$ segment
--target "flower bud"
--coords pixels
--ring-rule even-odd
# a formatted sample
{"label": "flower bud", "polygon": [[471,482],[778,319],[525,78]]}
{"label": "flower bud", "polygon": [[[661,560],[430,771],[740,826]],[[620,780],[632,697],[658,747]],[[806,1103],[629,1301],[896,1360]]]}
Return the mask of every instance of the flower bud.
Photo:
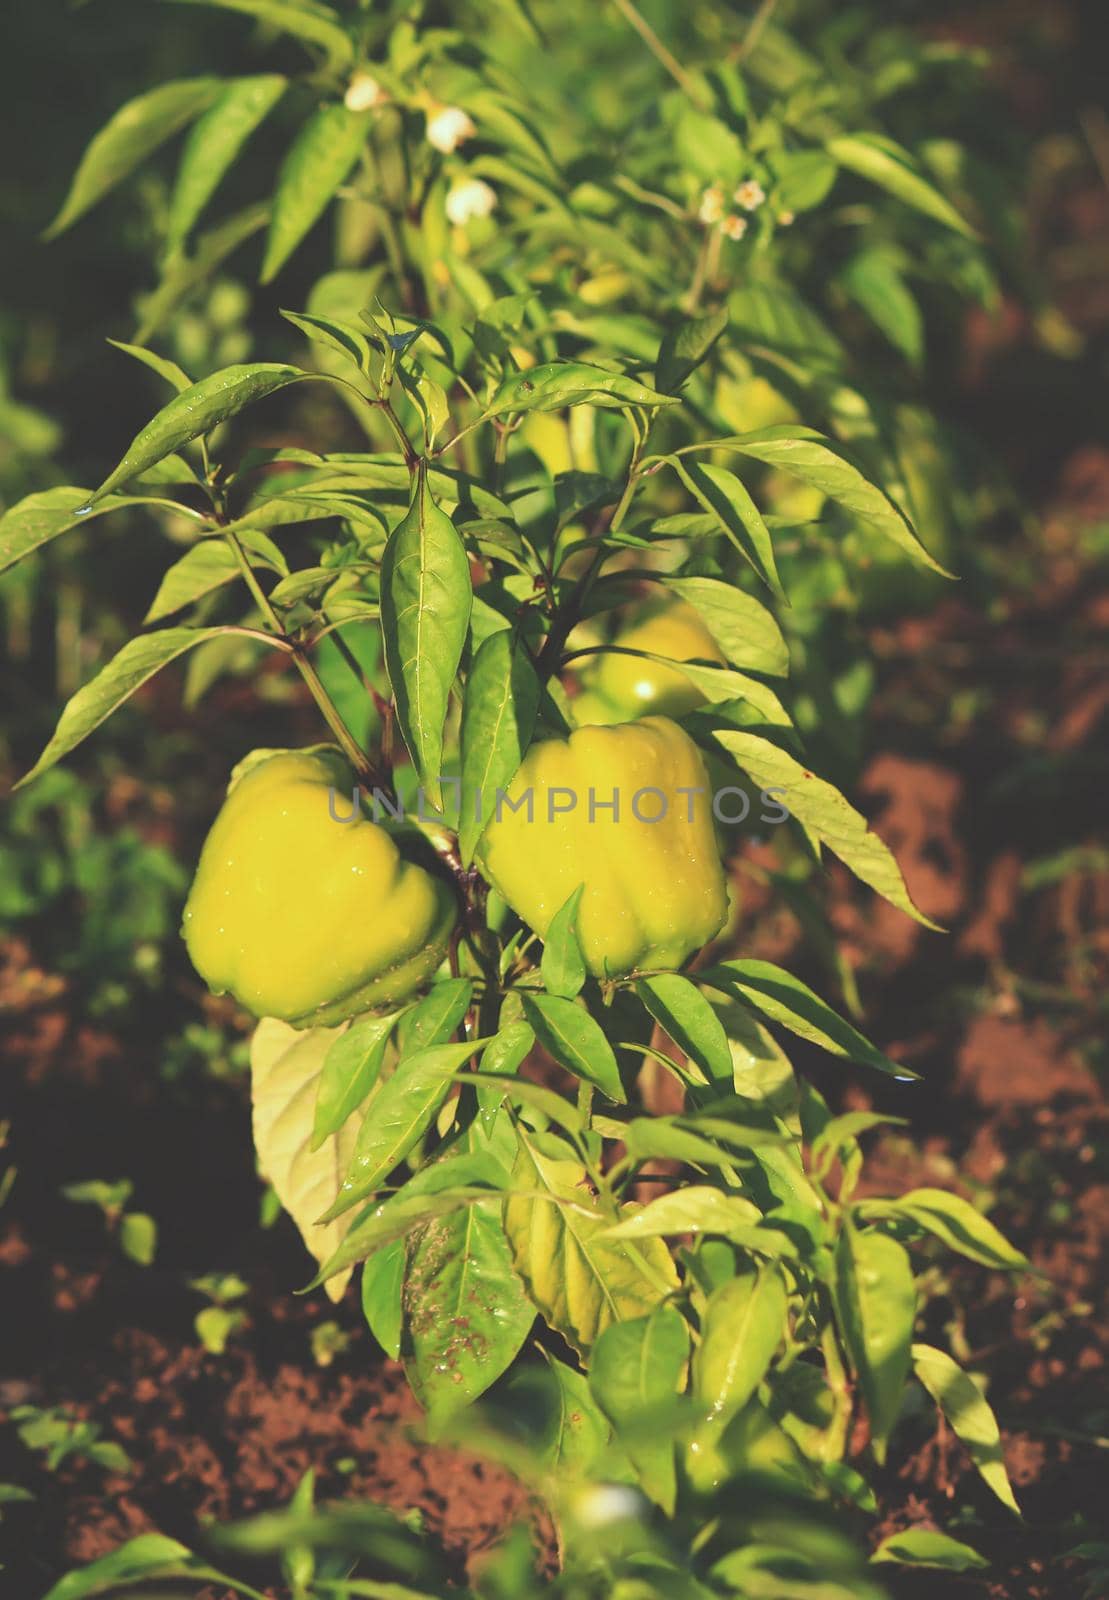
{"label": "flower bud", "polygon": [[344,106],[352,112],[361,112],[377,108],[388,100],[387,93],[376,79],[366,71],[358,71],[352,76],[344,97]]}
{"label": "flower bud", "polygon": [[445,154],[453,153],[462,143],[474,136],[477,130],[474,123],[467,113],[460,108],[449,106],[438,106],[427,113],[426,136],[433,147]]}
{"label": "flower bud", "polygon": [[488,184],[478,178],[467,178],[454,183],[446,196],[445,207],[448,219],[454,226],[465,226],[471,219],[488,217],[497,205],[496,191]]}

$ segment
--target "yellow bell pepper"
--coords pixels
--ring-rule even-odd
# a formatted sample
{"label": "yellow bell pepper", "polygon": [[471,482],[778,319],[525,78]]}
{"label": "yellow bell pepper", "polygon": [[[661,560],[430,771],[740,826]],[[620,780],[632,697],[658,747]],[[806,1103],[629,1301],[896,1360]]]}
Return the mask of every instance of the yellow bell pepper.
{"label": "yellow bell pepper", "polygon": [[[616,722],[648,714],[680,717],[703,703],[705,697],[692,681],[676,668],[642,657],[614,653],[598,656],[596,665],[584,677],[584,687],[594,698],[583,704],[573,703],[578,722]],[[642,651],[677,661],[697,660],[724,665],[724,658],[696,610],[683,601],[674,601],[646,613],[611,641],[622,649]]]}
{"label": "yellow bell pepper", "polygon": [[296,1026],[327,1025],[403,1000],[426,983],[442,961],[457,912],[450,884],[403,857],[394,835],[359,812],[351,822],[353,775],[342,754],[322,746],[317,750],[258,752],[237,767],[228,795],[207,837],[184,913],[182,930],[195,968],[215,993],[231,993],[255,1015],[277,1017]]}
{"label": "yellow bell pepper", "polygon": [[539,741],[531,747],[501,806],[487,805],[488,823],[479,856],[486,877],[524,922],[545,937],[552,918],[580,885],[585,885],[578,914],[578,934],[587,967],[597,977],[620,977],[635,970],[674,969],[711,940],[727,918],[728,892],[714,831],[708,775],[698,748],[681,727],[666,718],[654,716],[610,727],[583,726],[568,737]]}

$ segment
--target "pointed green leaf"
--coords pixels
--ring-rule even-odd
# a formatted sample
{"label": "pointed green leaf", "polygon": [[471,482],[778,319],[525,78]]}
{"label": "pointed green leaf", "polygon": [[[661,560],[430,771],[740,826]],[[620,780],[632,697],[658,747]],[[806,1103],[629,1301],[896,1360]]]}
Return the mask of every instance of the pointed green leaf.
{"label": "pointed green leaf", "polygon": [[398,1026],[397,1043],[399,1054],[404,1057],[431,1046],[447,1043],[467,1013],[473,993],[473,984],[469,979],[445,978],[434,984],[427,995],[403,1015]]}
{"label": "pointed green leaf", "polygon": [[883,1540],[871,1557],[872,1563],[895,1563],[950,1572],[960,1572],[987,1568],[991,1564],[970,1546],[939,1531],[921,1527],[910,1527]]}
{"label": "pointed green leaf", "polygon": [[611,1100],[624,1104],[626,1098],[613,1049],[601,1027],[583,1007],[570,1000],[550,995],[524,994],[522,998],[525,1014],[539,1041],[554,1059],[574,1075],[597,1086]]}
{"label": "pointed green leaf", "polygon": [[0,573],[62,534],[108,512],[129,506],[147,504],[164,507],[172,512],[178,509],[172,502],[146,496],[112,495],[91,506],[92,491],[78,487],[62,486],[29,495],[7,510],[0,518]]}
{"label": "pointed green leaf", "polygon": [[132,638],[94,679],[79,690],[66,705],[53,735],[35,764],[15,787],[22,787],[65,756],[164,666],[195,646],[222,635],[226,630],[220,627],[198,628],[180,627]]}
{"label": "pointed green leaf", "polygon": [[329,1136],[338,1132],[357,1109],[363,1105],[377,1083],[389,1038],[396,1021],[396,1014],[382,1017],[366,1017],[357,1020],[331,1044],[320,1073],[315,1107],[311,1149],[318,1149]]}
{"label": "pointed green leaf", "polygon": [[866,820],[834,787],[801,765],[793,756],[758,735],[723,729],[716,732],[715,739],[735,757],[737,764],[761,790],[776,790],[789,814],[826,844],[861,880],[925,927],[942,932],[914,906],[896,861],[888,847],[868,827]]}
{"label": "pointed green leaf", "polygon": [[994,1224],[965,1199],[946,1190],[926,1187],[910,1191],[894,1199],[868,1200],[861,1203],[865,1216],[904,1216],[940,1239],[950,1248],[985,1266],[1000,1270],[1027,1270],[1030,1265],[1026,1256],[1010,1244]]}
{"label": "pointed green leaf", "polygon": [[779,1270],[770,1263],[755,1273],[745,1273],[728,1281],[709,1296],[702,1321],[702,1336],[693,1363],[693,1393],[707,1409],[709,1426],[716,1431],[748,1403],[767,1372],[773,1355],[788,1332],[786,1287]]}
{"label": "pointed green leaf", "polygon": [[826,144],[827,151],[838,163],[877,185],[909,205],[967,237],[976,237],[974,230],[947,199],[921,174],[909,152],[888,137],[865,131],[831,138]]}
{"label": "pointed green leaf", "polygon": [[535,1311],[514,1268],[512,1253],[503,1228],[501,1199],[494,1198],[454,1211],[432,1223],[411,1242],[403,1293],[406,1329],[405,1367],[416,1396],[427,1411],[433,1434],[458,1410],[471,1403],[504,1373],[516,1357],[535,1319]]}
{"label": "pointed green leaf", "polygon": [[[664,1237],[685,1233],[718,1235],[727,1238],[738,1232],[742,1238],[763,1219],[756,1206],[743,1196],[727,1193],[710,1185],[690,1184],[658,1197],[606,1230],[606,1237],[629,1239]],[[734,1159],[729,1155],[724,1155],[725,1162]]]}
{"label": "pointed green leaf", "polygon": [[771,963],[750,959],[737,959],[722,962],[697,974],[698,982],[719,989],[753,1008],[765,1016],[831,1053],[860,1063],[901,1079],[917,1076],[889,1059],[800,980],[786,970]]}
{"label": "pointed green leaf", "polygon": [[161,356],[139,345],[113,339],[107,339],[109,344],[134,358],[168,382],[179,394],[192,386],[192,380],[177,363]]}
{"label": "pointed green leaf", "polygon": [[428,1047],[402,1059],[391,1077],[380,1087],[358,1133],[351,1162],[335,1203],[320,1220],[330,1222],[376,1191],[428,1130],[452,1086],[452,1075],[480,1049],[478,1041]]}
{"label": "pointed green leaf", "polygon": [[177,1541],[156,1533],[146,1533],[128,1541],[107,1555],[64,1576],[52,1586],[44,1600],[84,1600],[121,1584],[149,1578],[189,1577],[192,1572],[195,1576],[194,1558],[189,1550]]}
{"label": "pointed green leaf", "polygon": [[449,698],[466,640],[472,600],[472,588],[468,556],[454,525],[436,504],[428,487],[426,463],[422,463],[409,511],[390,536],[381,567],[381,612],[386,664],[396,703],[397,721],[428,798],[437,806],[442,798],[440,784],[444,730]]}
{"label": "pointed green leaf", "polygon": [[776,619],[764,605],[742,590],[716,579],[668,577],[663,580],[667,589],[677,594],[697,611],[725,657],[735,666],[775,676],[784,676],[789,670],[789,651]]}
{"label": "pointed green leaf", "polygon": [[460,734],[461,760],[461,796],[459,844],[463,866],[470,865],[487,821],[495,815],[499,791],[507,791],[532,738],[540,696],[540,684],[526,647],[512,629],[506,628],[489,635],[477,650],[466,682]]}
{"label": "pointed green leaf", "polygon": [[889,1236],[872,1231],[860,1232],[846,1219],[835,1247],[835,1296],[841,1332],[866,1401],[875,1456],[884,1462],[888,1436],[898,1416],[911,1361],[911,1346],[916,1307],[916,1293],[910,1261],[905,1249]]}
{"label": "pointed green leaf", "polygon": [[[204,539],[193,546],[166,571],[144,620],[144,625],[161,620],[242,575],[235,552],[222,539]],[[279,549],[262,533],[244,529],[240,540],[255,558],[251,565],[262,565],[280,573],[287,571],[287,566]]]}
{"label": "pointed green leaf", "polygon": [[281,74],[264,74],[231,80],[220,96],[193,127],[183,150],[169,211],[167,227],[167,248],[171,253],[179,249],[248,139],[277,103],[287,87],[287,79]]}
{"label": "pointed green leaf", "polygon": [[738,477],[723,467],[700,463],[674,456],[668,459],[686,487],[706,512],[713,516],[721,529],[778,599],[788,604],[777,570],[769,531],[749,491]]}
{"label": "pointed green leaf", "polygon": [[790,425],[763,430],[759,436],[740,436],[728,441],[737,451],[795,476],[844,506],[852,515],[903,550],[918,565],[929,568],[946,577],[953,576],[936,561],[919,541],[905,516],[880,488],[865,477],[861,471],[808,429],[803,435]]}
{"label": "pointed green leaf", "polygon": [[577,917],[584,886],[580,884],[555,914],[548,927],[541,960],[541,973],[544,985],[549,994],[571,1000],[579,993],[585,982],[587,973],[577,933]]}
{"label": "pointed green leaf", "polygon": [[591,1391],[614,1426],[618,1440],[626,1430],[629,1436],[624,1442],[629,1456],[638,1473],[641,1488],[668,1516],[673,1515],[678,1491],[673,1438],[664,1433],[658,1438],[643,1438],[644,1415],[670,1401],[681,1388],[689,1352],[689,1333],[686,1323],[676,1310],[663,1304],[647,1316],[611,1324],[599,1337],[592,1354],[589,1377]]}
{"label": "pointed green leaf", "polygon": [[367,1325],[384,1352],[394,1361],[400,1360],[403,1322],[402,1296],[407,1260],[406,1240],[402,1237],[392,1240],[369,1255],[364,1264],[361,1281],[361,1303]]}
{"label": "pointed green leaf", "polygon": [[912,365],[919,366],[924,356],[924,321],[918,302],[906,284],[895,255],[880,248],[870,248],[855,253],[839,272],[837,281],[895,348],[901,352]]}
{"label": "pointed green leaf", "polygon": [[340,16],[330,7],[313,0],[176,0],[176,3],[213,5],[223,9],[243,13],[325,51],[327,66],[335,71],[350,67],[354,56],[354,47],[342,24]]}
{"label": "pointed green leaf", "polygon": [[514,413],[557,410],[584,403],[600,407],[617,408],[635,405],[653,407],[678,403],[676,397],[661,394],[629,377],[581,362],[566,361],[540,364],[511,376],[500,385],[484,415],[488,418]]}
{"label": "pointed green leaf", "polygon": [[685,319],[667,331],[661,343],[655,369],[656,386],[664,393],[674,394],[691,374],[705,359],[729,323],[728,310],[724,307],[703,317]]}
{"label": "pointed green leaf", "polygon": [[258,363],[230,366],[213,374],[176,396],[136,435],[120,464],[90,498],[90,504],[96,505],[111,491],[130,480],[184,444],[206,433],[248,405],[291,384],[313,376],[297,368],[279,364]]}
{"label": "pointed green leaf", "polygon": [[80,162],[63,205],[43,237],[50,239],[60,234],[141,164],[164,142],[208,108],[221,92],[223,81],[213,76],[167,82],[125,104],[91,141]]}
{"label": "pointed green leaf", "polygon": [[637,981],[636,991],[646,1008],[683,1052],[700,1067],[709,1079],[731,1083],[733,1067],[731,1054],[724,1029],[714,1009],[692,981],[678,974],[661,974]]}
{"label": "pointed green leaf", "polygon": [[365,144],[372,118],[371,112],[350,112],[343,104],[330,104],[319,107],[301,130],[285,158],[278,175],[269,230],[260,277],[262,283],[270,282],[324,211],[333,196],[350,175]]}
{"label": "pointed green leaf", "polygon": [[1001,1502],[1019,1516],[1020,1512],[1006,1469],[998,1425],[991,1407],[975,1381],[945,1352],[925,1344],[913,1344],[911,1353],[915,1375],[931,1395],[955,1434],[965,1445],[979,1473]]}

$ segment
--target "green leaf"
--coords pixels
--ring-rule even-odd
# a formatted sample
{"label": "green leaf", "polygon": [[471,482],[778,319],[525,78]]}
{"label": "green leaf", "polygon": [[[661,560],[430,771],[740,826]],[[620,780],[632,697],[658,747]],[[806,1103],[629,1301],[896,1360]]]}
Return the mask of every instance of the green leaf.
{"label": "green leaf", "polygon": [[448,1042],[469,1008],[474,987],[470,979],[446,978],[434,984],[428,994],[413,1008],[404,1014],[398,1026],[397,1045],[400,1056],[405,1057],[418,1050]]}
{"label": "green leaf", "polygon": [[866,1401],[876,1459],[883,1463],[889,1434],[897,1418],[910,1366],[912,1337],[916,1308],[916,1292],[909,1258],[903,1247],[891,1238],[873,1231],[860,1232],[846,1219],[837,1241],[835,1259],[835,1296],[842,1335]]}
{"label": "green leaf", "polygon": [[689,1331],[683,1318],[672,1308],[662,1304],[649,1315],[611,1324],[599,1337],[592,1354],[589,1375],[590,1390],[614,1426],[618,1439],[627,1432],[624,1442],[645,1494],[671,1516],[675,1510],[677,1486],[673,1439],[665,1433],[659,1438],[644,1437],[644,1415],[668,1402],[680,1391],[689,1353]]}
{"label": "green leaf", "polygon": [[134,339],[140,344],[144,343],[166,324],[177,308],[199,287],[209,281],[219,266],[242,244],[265,226],[270,214],[269,202],[253,203],[198,238],[192,257],[176,254],[167,262],[161,283],[150,295],[143,297],[140,306],[141,320]]}
{"label": "green leaf", "polygon": [[252,133],[276,105],[287,87],[287,79],[281,74],[266,74],[233,79],[193,128],[183,150],[167,221],[167,248],[171,253],[178,250]]}
{"label": "green leaf", "polygon": [[697,981],[723,991],[807,1040],[832,1053],[902,1079],[917,1076],[888,1058],[793,974],[771,963],[750,959],[736,959],[722,962],[697,974]]}
{"label": "green leaf", "polygon": [[548,994],[571,1000],[578,994],[586,981],[587,973],[578,937],[578,912],[585,885],[579,885],[551,919],[544,944],[541,962],[541,975]]}
{"label": "green leaf", "polygon": [[140,345],[127,343],[119,340],[107,339],[109,344],[134,358],[161,377],[180,393],[191,387],[193,381],[176,362],[160,356]]}
{"label": "green leaf", "polygon": [[895,257],[887,250],[871,247],[853,255],[839,272],[837,281],[897,350],[914,366],[920,366],[924,353],[924,322],[918,303],[906,284]]}
{"label": "green leaf", "polygon": [[811,209],[823,202],[834,184],[837,174],[837,164],[822,150],[774,151],[769,158],[775,177],[774,200],[779,211],[790,211],[797,213]]}
{"label": "green leaf", "polygon": [[186,443],[205,434],[250,404],[293,383],[314,376],[297,368],[280,364],[257,363],[227,367],[202,380],[174,398],[136,435],[120,464],[90,498],[89,505],[96,505],[108,494]]}
{"label": "green leaf", "polygon": [[223,88],[223,81],[213,76],[167,82],[125,104],[93,139],[81,159],[62,207],[43,237],[55,238],[114,188],[162,144],[211,105]]}
{"label": "green leaf", "polygon": [[505,1231],[513,1250],[514,1263],[541,1315],[584,1357],[610,1324],[648,1314],[677,1286],[677,1276],[667,1248],[657,1239],[631,1245],[601,1237],[610,1219],[600,1210],[587,1185],[585,1173],[575,1161],[554,1159],[543,1154],[521,1132],[519,1153],[513,1172],[513,1191],[504,1202]]}
{"label": "green leaf", "polygon": [[665,1030],[674,1043],[713,1080],[723,1080],[730,1085],[732,1080],[732,1058],[725,1032],[717,1014],[692,981],[678,974],[662,974],[636,981],[636,992],[650,1014]]}
{"label": "green leaf", "polygon": [[784,676],[789,671],[789,651],[776,619],[765,606],[742,590],[716,579],[667,577],[663,580],[667,589],[677,594],[697,611],[726,659],[735,666],[775,676]]}
{"label": "green leaf", "polygon": [[468,555],[454,525],[436,504],[428,487],[426,462],[422,462],[408,513],[390,535],[381,566],[381,612],[386,664],[396,703],[396,718],[426,794],[435,806],[441,803],[440,783],[444,730],[449,698],[466,641],[473,598]]}
{"label": "green leaf", "polygon": [[905,516],[878,486],[869,481],[852,463],[832,449],[826,440],[809,429],[801,433],[792,424],[763,430],[760,435],[736,436],[726,442],[737,451],[797,477],[839,503],[855,517],[880,535],[891,540],[918,564],[948,577],[952,576],[929,553],[917,538]]}
{"label": "green leaf", "polygon": [[[762,1217],[757,1207],[743,1196],[726,1193],[712,1186],[691,1184],[659,1196],[606,1230],[606,1237],[628,1239],[663,1237],[686,1233],[719,1235],[728,1238],[737,1233],[745,1239],[750,1230],[761,1222]],[[730,1163],[730,1155],[723,1158]]]}
{"label": "green leaf", "polygon": [[121,1217],[119,1232],[120,1246],[126,1256],[141,1266],[150,1266],[155,1258],[157,1243],[157,1226],[153,1218],[146,1214],[128,1212]]}
{"label": "green leaf", "polygon": [[357,1135],[351,1162],[334,1205],[320,1220],[330,1222],[376,1191],[430,1127],[452,1086],[452,1075],[480,1049],[477,1041],[427,1047],[405,1057],[376,1095]]}
{"label": "green leaf", "polygon": [[466,682],[460,733],[461,765],[461,802],[459,844],[463,866],[470,865],[487,822],[495,813],[498,793],[507,790],[532,739],[540,696],[540,684],[526,647],[512,629],[505,628],[487,636],[477,650]]}
{"label": "green leaf", "polygon": [[364,1316],[373,1335],[385,1353],[394,1361],[400,1360],[403,1325],[403,1288],[407,1262],[407,1244],[401,1236],[373,1251],[364,1262],[361,1283],[361,1301]]}
{"label": "green leaf", "polygon": [[974,230],[947,199],[923,177],[909,152],[893,140],[878,134],[866,131],[832,138],[826,142],[826,149],[835,161],[885,190],[907,204],[969,238],[977,237]]}
{"label": "green leaf", "polygon": [[377,1083],[389,1038],[397,1019],[395,1014],[382,1017],[372,1016],[358,1019],[331,1044],[320,1072],[315,1106],[311,1150],[317,1150],[328,1137],[338,1132],[357,1109],[362,1106]]}
{"label": "green leaf", "polygon": [[339,187],[348,179],[366,142],[372,118],[372,112],[352,112],[340,103],[320,106],[304,125],[286,156],[278,175],[260,279],[263,284],[270,282],[321,215]]}
{"label": "green leaf", "polygon": [[993,1223],[962,1197],[945,1190],[926,1187],[909,1191],[893,1200],[878,1199],[861,1201],[862,1215],[906,1217],[941,1240],[950,1248],[985,1266],[1000,1270],[1028,1270],[1030,1265],[1026,1256],[1010,1244]]}
{"label": "green leaf", "polygon": [[895,858],[879,837],[869,829],[866,820],[834,787],[798,763],[793,756],[759,736],[745,732],[721,729],[715,733],[716,741],[734,756],[738,765],[761,790],[778,790],[790,815],[827,845],[861,880],[925,927],[942,931],[913,905]]}
{"label": "green leaf", "polygon": [[[354,1126],[340,1127],[320,1143],[313,1140],[315,1110],[325,1061],[339,1036],[334,1028],[295,1029],[277,1019],[265,1018],[256,1027],[250,1044],[251,1088],[254,1142],[260,1172],[271,1183],[281,1203],[295,1223],[309,1252],[321,1263],[329,1259],[341,1243],[347,1227],[329,1220],[320,1226],[320,1213],[335,1200],[355,1146]],[[350,1278],[349,1272],[331,1278],[326,1287],[329,1297],[338,1302]]]}
{"label": "green leaf", "polygon": [[243,13],[323,50],[326,56],[326,66],[339,72],[350,66],[354,57],[353,43],[343,27],[341,19],[330,7],[311,0],[176,0],[176,3],[203,4]]}
{"label": "green leaf", "polygon": [[93,518],[124,507],[149,504],[177,511],[172,502],[145,496],[112,495],[91,507],[92,490],[66,486],[53,488],[30,495],[8,509],[0,519],[0,573],[62,534],[84,524]]}
{"label": "green leaf", "polygon": [[535,1311],[513,1267],[512,1253],[503,1229],[501,1199],[493,1198],[455,1211],[432,1223],[411,1245],[404,1290],[406,1331],[405,1368],[416,1395],[427,1412],[433,1434],[456,1412],[471,1403],[505,1372],[517,1355],[535,1319]]}
{"label": "green leaf", "polygon": [[[513,1021],[502,1026],[486,1048],[480,1061],[480,1073],[506,1077],[515,1074],[534,1046],[536,1038],[530,1025],[522,1021]],[[479,1086],[477,1091],[479,1104],[487,1125],[504,1099],[505,1089],[504,1085],[492,1085],[488,1088]]]}
{"label": "green leaf", "polygon": [[674,455],[668,459],[686,487],[705,511],[715,518],[720,528],[749,563],[775,596],[788,604],[777,570],[769,531],[749,491],[738,477],[723,467],[692,462]]}
{"label": "green leaf", "polygon": [[709,1296],[702,1321],[702,1337],[693,1360],[693,1393],[707,1409],[709,1427],[718,1432],[753,1396],[766,1373],[774,1353],[788,1332],[786,1286],[777,1267],[767,1264],[756,1273],[745,1273],[724,1283]]}
{"label": "green leaf", "polygon": [[573,1001],[556,996],[524,993],[522,998],[525,1015],[540,1043],[557,1062],[575,1076],[594,1084],[612,1101],[624,1103],[626,1098],[613,1049],[601,1027],[585,1009]]}
{"label": "green leaf", "polygon": [[608,1442],[610,1430],[607,1421],[592,1395],[586,1375],[572,1368],[546,1351],[540,1350],[547,1369],[525,1369],[516,1380],[510,1379],[507,1394],[511,1405],[520,1389],[527,1386],[520,1398],[525,1415],[530,1423],[528,1401],[537,1388],[541,1411],[538,1421],[541,1431],[529,1429],[529,1441],[546,1467],[567,1482],[573,1474],[588,1472]]}
{"label": "green leaf", "polygon": [[688,318],[666,331],[661,343],[655,369],[655,379],[658,389],[665,394],[674,394],[692,373],[705,359],[729,323],[727,307],[723,307],[717,311],[702,317]]}
{"label": "green leaf", "polygon": [[177,1541],[156,1533],[146,1533],[128,1541],[109,1554],[64,1576],[51,1587],[44,1600],[81,1600],[123,1583],[154,1577],[188,1576],[193,1569],[191,1551]]}
{"label": "green leaf", "polygon": [[[144,619],[144,625],[162,620],[240,576],[240,567],[234,551],[221,538],[201,540],[167,569]],[[254,553],[259,563],[279,572],[288,570],[279,549],[263,534],[244,529],[241,539]]]}
{"label": "green leaf", "polygon": [[998,1425],[991,1407],[975,1381],[945,1352],[925,1344],[913,1344],[911,1353],[915,1375],[931,1395],[956,1436],[964,1443],[979,1473],[1000,1501],[1019,1516],[1020,1512],[1006,1470]]}
{"label": "green leaf", "polygon": [[223,635],[227,631],[219,627],[199,628],[180,627],[131,639],[94,679],[79,690],[66,705],[53,735],[35,764],[15,787],[22,787],[63,758],[163,667],[193,647]]}
{"label": "green leaf", "polygon": [[486,418],[533,411],[552,411],[584,403],[610,408],[620,408],[634,405],[652,407],[678,403],[676,397],[664,395],[626,376],[581,362],[566,361],[540,364],[511,376],[500,385],[484,414]]}
{"label": "green leaf", "polygon": [[930,1568],[950,1572],[957,1572],[987,1568],[991,1564],[970,1546],[936,1530],[914,1527],[889,1536],[881,1542],[871,1557],[873,1563],[893,1563]]}
{"label": "green leaf", "polygon": [[371,341],[363,331],[352,324],[337,319],[282,310],[281,315],[304,333],[311,340],[353,362],[363,375],[370,376],[372,355]]}

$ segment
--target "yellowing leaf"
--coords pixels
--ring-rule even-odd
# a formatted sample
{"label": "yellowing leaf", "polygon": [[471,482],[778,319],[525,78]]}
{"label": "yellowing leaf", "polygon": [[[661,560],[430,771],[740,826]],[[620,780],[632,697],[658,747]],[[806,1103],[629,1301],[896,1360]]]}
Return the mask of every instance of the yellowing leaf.
{"label": "yellowing leaf", "polygon": [[585,1184],[585,1174],[575,1161],[547,1158],[522,1135],[513,1175],[513,1191],[504,1206],[504,1224],[516,1267],[541,1315],[584,1357],[609,1325],[649,1314],[679,1283],[668,1249],[658,1237],[627,1244],[603,1236],[611,1224]]}
{"label": "yellowing leaf", "polygon": [[[348,1226],[343,1220],[320,1225],[317,1220],[334,1202],[352,1155],[358,1126],[352,1119],[314,1151],[311,1147],[319,1077],[328,1051],[340,1030],[333,1028],[295,1029],[278,1019],[263,1018],[258,1025],[251,1041],[251,1075],[254,1141],[260,1170],[297,1226],[309,1251],[321,1265],[339,1247]],[[328,1280],[325,1286],[329,1297],[338,1302],[351,1275],[348,1270]]]}

